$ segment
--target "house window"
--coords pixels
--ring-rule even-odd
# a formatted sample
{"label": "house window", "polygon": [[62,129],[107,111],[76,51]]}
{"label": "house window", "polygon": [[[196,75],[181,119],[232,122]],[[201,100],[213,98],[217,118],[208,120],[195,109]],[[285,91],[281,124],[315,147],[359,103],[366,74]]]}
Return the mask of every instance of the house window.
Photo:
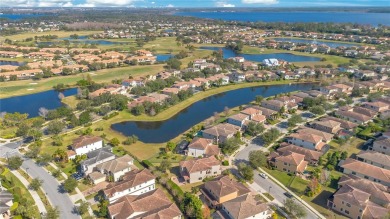
{"label": "house window", "polygon": [[284,161],[284,165],[287,165],[286,161],[285,163]]}
{"label": "house window", "polygon": [[356,175],[356,172],[352,172],[353,175]]}
{"label": "house window", "polygon": [[344,211],[346,212],[344,213],[349,214],[349,211],[347,210]]}
{"label": "house window", "polygon": [[365,179],[369,179],[369,177],[368,176],[364,176]]}
{"label": "house window", "polygon": [[351,204],[347,203],[346,202],[347,207],[351,207]]}

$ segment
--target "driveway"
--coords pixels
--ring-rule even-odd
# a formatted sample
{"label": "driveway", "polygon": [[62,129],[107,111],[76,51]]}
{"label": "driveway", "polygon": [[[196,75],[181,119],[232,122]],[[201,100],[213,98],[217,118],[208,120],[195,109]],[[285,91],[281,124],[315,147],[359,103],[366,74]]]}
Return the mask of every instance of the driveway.
{"label": "driveway", "polygon": [[[31,159],[25,159],[21,167],[33,178],[39,178],[43,180],[42,189],[46,194],[52,206],[58,206],[60,213],[60,219],[79,219],[80,216],[72,212],[74,205],[67,193],[63,193],[60,186],[59,182],[49,173],[45,169],[38,165]],[[0,156],[5,158],[17,155],[22,156],[17,149],[21,144],[21,142],[14,142],[16,143],[11,143],[0,145]]]}

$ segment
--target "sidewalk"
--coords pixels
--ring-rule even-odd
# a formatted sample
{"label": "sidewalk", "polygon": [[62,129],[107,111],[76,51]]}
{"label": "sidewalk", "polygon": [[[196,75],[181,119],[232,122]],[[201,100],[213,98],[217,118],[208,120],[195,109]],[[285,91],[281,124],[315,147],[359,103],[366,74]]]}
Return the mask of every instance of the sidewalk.
{"label": "sidewalk", "polygon": [[315,209],[310,205],[308,204],[302,199],[289,189],[286,187],[271,175],[269,174],[260,167],[259,166],[259,170],[260,170],[264,173],[277,184],[282,188],[292,194],[296,199],[297,200],[307,207],[307,208],[320,218],[323,219],[327,219],[322,215]]}
{"label": "sidewalk", "polygon": [[29,183],[18,171],[12,170],[14,171],[11,171],[22,183],[27,189],[31,195],[34,200],[36,205],[37,205],[39,212],[44,213],[46,213],[47,212],[45,206],[37,193],[38,192],[28,189],[29,187]]}

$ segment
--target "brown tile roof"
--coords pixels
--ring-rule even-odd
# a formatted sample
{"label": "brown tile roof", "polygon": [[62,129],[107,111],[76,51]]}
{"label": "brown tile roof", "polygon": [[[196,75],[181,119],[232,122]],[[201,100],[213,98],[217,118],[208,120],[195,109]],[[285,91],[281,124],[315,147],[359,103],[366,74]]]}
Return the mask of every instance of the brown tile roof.
{"label": "brown tile roof", "polygon": [[386,183],[390,183],[390,170],[383,169],[357,160],[351,158],[347,158],[341,165],[342,168],[351,170],[352,171],[360,173],[364,175],[372,177]]}
{"label": "brown tile roof", "polygon": [[141,184],[151,180],[155,179],[155,177],[148,169],[144,169],[142,170],[131,170],[133,171],[127,173],[123,176],[123,180],[121,181],[110,183],[103,192],[107,196],[105,197],[110,197],[117,192],[123,191]]}
{"label": "brown tile roof", "polygon": [[344,116],[346,117],[355,119],[360,121],[365,122],[369,121],[371,119],[370,117],[360,113],[348,111],[339,111],[341,110],[335,112],[337,113],[335,114],[339,115]]}
{"label": "brown tile roof", "polygon": [[237,133],[238,130],[239,132],[240,127],[231,124],[225,123],[221,124],[219,124],[210,128],[203,130],[203,132],[214,136],[228,136]]}
{"label": "brown tile roof", "polygon": [[274,159],[284,162],[295,165],[299,165],[304,159],[304,155],[296,153],[289,151],[287,151],[280,156]]}
{"label": "brown tile roof", "polygon": [[307,161],[318,161],[319,159],[323,154],[323,153],[316,151],[308,149],[291,144],[282,144],[277,150],[277,152],[284,153],[290,151],[295,153],[304,155],[304,159]]}
{"label": "brown tile roof", "polygon": [[381,184],[365,179],[356,176],[351,174],[347,174],[349,175],[343,175],[339,180],[338,185],[341,186],[348,185],[355,188],[370,194],[377,199],[378,199],[386,203],[390,204],[390,188]]}
{"label": "brown tile roof", "polygon": [[102,138],[97,136],[89,136],[85,135],[87,136],[82,136],[77,138],[73,140],[73,144],[72,145],[74,149],[75,149],[94,143],[100,141],[102,141]]}
{"label": "brown tile roof", "polygon": [[302,132],[300,133],[293,133],[288,136],[290,137],[303,140],[307,142],[310,142],[316,144],[322,141],[323,138],[320,136],[313,134],[311,134]]}
{"label": "brown tile roof", "polygon": [[373,151],[361,151],[360,153],[356,155],[359,159],[360,158],[370,161],[387,166],[390,166],[390,156],[388,155]]}
{"label": "brown tile roof", "polygon": [[278,112],[273,110],[262,107],[258,107],[258,108],[262,113],[262,115],[269,116],[273,115],[278,113]]}
{"label": "brown tile roof", "polygon": [[214,145],[212,140],[203,138],[194,138],[192,142],[189,144],[188,148],[203,150],[205,150],[205,152],[206,156],[210,156],[217,155],[220,153],[220,149],[219,149],[218,145]]}
{"label": "brown tile roof", "polygon": [[374,111],[366,108],[356,106],[356,107],[353,108],[353,112],[359,113],[370,117],[375,117],[377,114],[378,113]]}
{"label": "brown tile roof", "polygon": [[115,173],[126,169],[132,166],[133,160],[134,159],[127,154],[123,156],[97,165],[96,168],[101,169],[99,170],[104,170],[108,172]]}
{"label": "brown tile roof", "polygon": [[251,194],[246,194],[242,196],[241,196],[229,201],[223,203],[223,207],[228,211],[233,218],[238,219],[243,219],[250,218],[260,213],[268,211],[268,207],[267,204],[258,202],[255,200]]}
{"label": "brown tile roof", "polygon": [[335,121],[340,123],[341,124],[340,126],[345,129],[352,129],[358,126],[358,124],[347,121],[339,118],[327,116],[327,117],[322,118],[321,121]]}
{"label": "brown tile roof", "polygon": [[310,134],[315,135],[321,137],[323,141],[328,142],[332,140],[334,135],[335,134],[332,134],[318,130],[306,127],[299,127],[299,130],[298,128],[297,133],[302,134]]}
{"label": "brown tile roof", "polygon": [[243,114],[250,115],[261,114],[262,112],[258,109],[253,107],[249,107],[245,109],[239,112]]}
{"label": "brown tile roof", "polygon": [[116,219],[125,219],[130,218],[139,219],[143,218],[144,219],[165,219],[178,217],[182,215],[182,214],[178,207],[173,203],[168,198],[161,189],[157,189],[137,196],[129,195],[125,196],[119,199],[114,203],[109,205],[108,209],[110,216]]}
{"label": "brown tile roof", "polygon": [[241,183],[238,182],[228,176],[222,176],[224,177],[214,179],[214,180],[209,181],[204,184],[205,189],[210,190],[211,190],[213,195],[217,197],[214,198],[218,199],[222,197],[233,193],[237,193],[237,197],[246,194],[250,193],[250,190]]}
{"label": "brown tile roof", "polygon": [[210,156],[212,157],[200,158],[185,161],[181,161],[180,164],[179,163],[181,169],[185,169],[187,173],[191,174],[196,172],[209,170],[214,166],[219,166],[221,161],[217,160],[214,156]]}
{"label": "brown tile roof", "polygon": [[240,114],[236,114],[229,117],[229,119],[233,119],[237,121],[241,121],[241,122],[247,119],[248,119],[248,115],[239,113]]}
{"label": "brown tile roof", "polygon": [[317,125],[317,124],[321,126],[327,127],[332,129],[341,125],[341,123],[333,120],[325,120],[321,121],[316,121],[312,122],[313,125]]}

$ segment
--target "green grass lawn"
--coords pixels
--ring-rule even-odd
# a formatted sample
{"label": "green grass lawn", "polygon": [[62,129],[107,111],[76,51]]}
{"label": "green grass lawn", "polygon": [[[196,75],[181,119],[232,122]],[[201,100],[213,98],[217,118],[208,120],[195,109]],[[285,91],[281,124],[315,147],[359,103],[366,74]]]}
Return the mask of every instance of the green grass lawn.
{"label": "green grass lawn", "polygon": [[27,199],[29,202],[34,203],[34,205],[32,206],[30,206],[30,210],[39,212],[38,208],[35,204],[35,201],[34,200],[28,190],[16,176],[11,173],[8,169],[4,169],[6,170],[1,174],[4,176],[13,183],[13,187],[7,188],[15,197],[15,193],[17,189],[18,190],[21,192],[17,195],[20,199],[22,197]]}
{"label": "green grass lawn", "polygon": [[185,45],[178,46],[176,41],[176,37],[159,37],[155,39],[157,40],[151,41],[149,42],[144,45],[143,48],[153,50],[151,51],[155,51],[155,53],[177,53],[181,51],[182,50],[187,50],[185,47]]}
{"label": "green grass lawn", "polygon": [[352,154],[356,154],[360,152],[361,150],[361,148],[365,141],[359,138],[353,137],[351,137],[347,142],[340,146],[340,144],[339,144],[333,140],[332,141],[328,143],[331,147],[329,151],[327,152],[330,153],[336,151],[346,151],[348,152],[348,156],[349,158]]}
{"label": "green grass lawn", "polygon": [[308,185],[309,181],[303,179],[299,177],[295,177],[289,186],[289,189],[293,191],[293,192],[299,196],[301,196],[305,194],[305,191]]}
{"label": "green grass lawn", "polygon": [[292,178],[293,177],[284,172],[282,172],[278,170],[272,170],[267,168],[263,168],[264,170],[270,174],[280,182],[284,185],[287,186],[288,186],[290,181]]}
{"label": "green grass lawn", "polygon": [[8,39],[21,41],[27,38],[38,36],[51,35],[57,35],[58,37],[59,38],[68,37],[73,34],[76,34],[80,36],[93,34],[96,33],[100,33],[103,31],[46,31],[44,32],[38,32],[40,33],[32,32],[28,32],[14,35],[10,36],[0,36],[0,41],[3,41],[8,38]]}
{"label": "green grass lawn", "polygon": [[125,79],[131,76],[144,76],[157,73],[163,69],[163,64],[158,65],[132,66],[123,67],[110,69],[106,69],[94,72],[90,72],[67,76],[57,76],[49,78],[36,81],[31,79],[29,80],[12,81],[2,82],[0,89],[0,98],[4,98],[8,97],[28,94],[35,93],[52,89],[54,85],[61,83],[72,86],[76,84],[76,82],[86,77],[87,74],[91,74],[92,80],[98,83],[110,83],[114,79]]}

